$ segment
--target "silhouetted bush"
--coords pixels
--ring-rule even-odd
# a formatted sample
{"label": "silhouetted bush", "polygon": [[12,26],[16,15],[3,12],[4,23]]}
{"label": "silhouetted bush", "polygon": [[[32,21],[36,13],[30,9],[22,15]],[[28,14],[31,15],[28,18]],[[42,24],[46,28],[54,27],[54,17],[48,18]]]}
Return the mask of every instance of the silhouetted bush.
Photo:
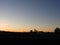
{"label": "silhouetted bush", "polygon": [[55,33],[60,33],[60,28],[57,27],[55,30]]}
{"label": "silhouetted bush", "polygon": [[33,30],[30,30],[30,32],[33,32]]}

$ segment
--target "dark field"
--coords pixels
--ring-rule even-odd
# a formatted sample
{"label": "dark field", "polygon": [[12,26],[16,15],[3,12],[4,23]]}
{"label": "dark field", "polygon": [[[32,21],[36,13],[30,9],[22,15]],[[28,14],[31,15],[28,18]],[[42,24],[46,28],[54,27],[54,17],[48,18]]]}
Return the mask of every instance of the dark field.
{"label": "dark field", "polygon": [[[43,42],[42,45],[45,41],[48,45],[49,44],[52,44],[54,40],[56,43],[59,39],[60,41],[60,33],[52,32],[6,32],[0,31],[0,40],[4,40],[0,42],[8,42],[9,45],[10,43],[13,44],[11,43],[18,44],[33,44],[31,43],[37,44],[35,43],[40,44],[42,43],[40,42]],[[47,41],[48,42],[46,42],[46,41]],[[50,41],[51,41],[51,42],[50,43]],[[55,43],[54,42],[54,44],[55,44]],[[44,40],[44,41],[43,41],[43,40]]]}
{"label": "dark field", "polygon": [[[25,44],[23,45],[28,44],[28,45],[31,44],[29,45],[34,44],[56,44],[58,42],[59,44],[60,40],[60,29],[58,28],[56,28],[54,32],[38,32],[36,29],[33,33],[32,29],[30,32],[10,32],[0,31],[0,41],[2,42],[6,42],[7,45],[8,44],[20,44],[18,45],[23,44]],[[6,44],[4,43],[2,43],[2,44]],[[7,42],[8,42],[9,43],[7,43]],[[1,44],[1,43],[0,43],[0,44]]]}
{"label": "dark field", "polygon": [[7,38],[20,39],[36,39],[34,40],[41,39],[60,39],[60,34],[59,33],[49,32],[51,33],[47,32],[42,33],[38,32],[18,32],[20,33],[16,32],[0,32],[0,38]]}

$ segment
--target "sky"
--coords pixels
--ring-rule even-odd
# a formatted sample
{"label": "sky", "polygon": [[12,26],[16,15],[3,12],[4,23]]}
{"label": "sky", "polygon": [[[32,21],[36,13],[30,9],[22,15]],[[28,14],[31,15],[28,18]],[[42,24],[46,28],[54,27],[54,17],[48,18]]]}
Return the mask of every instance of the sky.
{"label": "sky", "polygon": [[32,30],[35,28],[36,29],[39,31],[43,31],[47,32],[45,31],[52,32],[53,32],[56,27],[59,27],[60,29],[60,0],[0,0],[0,30],[4,31],[8,31],[19,32],[24,32]]}

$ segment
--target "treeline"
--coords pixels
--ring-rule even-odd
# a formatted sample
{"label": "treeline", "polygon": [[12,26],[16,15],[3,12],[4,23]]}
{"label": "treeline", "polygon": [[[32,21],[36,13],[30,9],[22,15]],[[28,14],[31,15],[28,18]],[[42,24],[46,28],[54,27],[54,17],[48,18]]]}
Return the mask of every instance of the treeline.
{"label": "treeline", "polygon": [[[54,31],[54,33],[60,33],[60,28],[57,27]],[[43,31],[39,31],[36,29],[32,30],[29,31],[31,32],[39,32],[43,33]]]}
{"label": "treeline", "polygon": [[35,29],[34,30],[30,30],[30,32],[10,32],[0,31],[0,38],[11,38],[15,39],[13,38],[18,39],[60,39],[60,28],[57,27],[54,31],[55,32],[47,32],[39,31]]}
{"label": "treeline", "polygon": [[[36,29],[32,30],[30,30],[30,34],[31,33],[36,33],[34,32],[39,33],[45,33],[47,32],[39,31]],[[60,28],[58,27],[56,28],[55,28],[53,33],[60,33]],[[8,31],[0,31],[0,33],[5,32],[10,32]],[[26,33],[24,32],[14,32],[17,33]],[[28,33],[29,33],[29,32],[25,32]],[[12,31],[11,33],[13,33]]]}

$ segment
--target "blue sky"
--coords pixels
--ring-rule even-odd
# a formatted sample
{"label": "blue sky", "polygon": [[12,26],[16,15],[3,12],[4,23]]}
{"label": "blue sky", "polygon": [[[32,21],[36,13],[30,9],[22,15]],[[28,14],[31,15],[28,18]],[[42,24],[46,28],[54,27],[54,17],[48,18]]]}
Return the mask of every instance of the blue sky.
{"label": "blue sky", "polygon": [[[22,28],[24,28],[25,29],[27,27],[29,28],[29,30],[35,28],[38,29],[39,31],[44,29],[47,28],[46,30],[48,29],[48,31],[52,31],[55,27],[60,27],[60,0],[0,0],[0,20],[3,20],[2,22],[0,21],[2,24],[5,24],[6,27],[6,24],[8,24],[9,21],[9,25],[7,25],[8,27],[11,27],[11,29],[16,27],[15,26],[18,27],[20,29],[21,28],[23,32],[23,29]],[[4,28],[4,30],[6,30],[4,27],[2,27],[2,30]],[[1,27],[1,24],[0,24],[0,27]],[[51,30],[49,30],[50,28]],[[5,23],[7,23],[5,24]],[[43,28],[41,29],[41,28]],[[4,26],[4,25],[3,25]],[[37,25],[38,25],[38,26]],[[36,26],[37,26],[37,27]],[[40,26],[40,27],[39,27]],[[10,30],[9,31],[10,31]]]}

